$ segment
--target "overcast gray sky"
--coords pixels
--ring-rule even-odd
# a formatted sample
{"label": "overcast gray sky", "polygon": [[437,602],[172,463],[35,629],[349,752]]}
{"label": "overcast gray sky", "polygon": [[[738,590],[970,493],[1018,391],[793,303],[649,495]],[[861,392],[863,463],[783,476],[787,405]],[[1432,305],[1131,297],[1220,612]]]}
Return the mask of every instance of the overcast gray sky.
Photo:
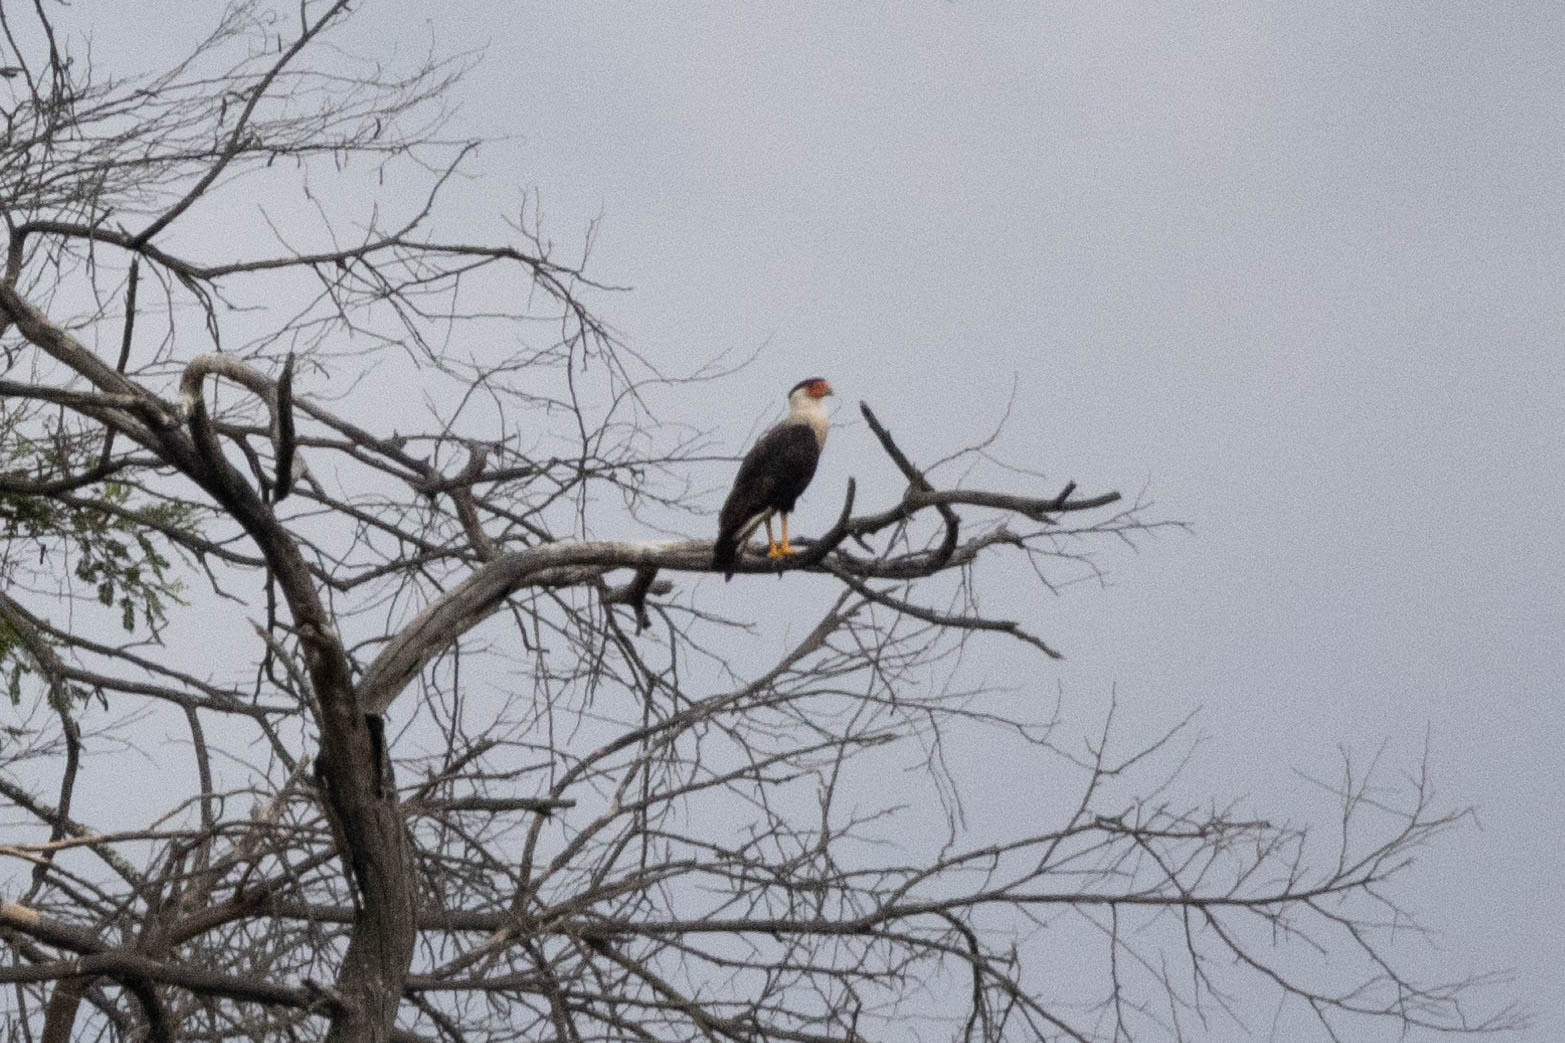
{"label": "overcast gray sky", "polygon": [[[1430,852],[1412,904],[1442,935],[1452,970],[1514,967],[1539,1040],[1565,1039],[1565,702],[1562,684],[1565,333],[1564,6],[1546,4],[1028,5],[609,5],[363,3],[355,33],[372,48],[486,50],[461,95],[461,130],[511,136],[480,154],[488,221],[509,184],[538,190],[549,228],[563,244],[601,215],[594,273],[636,289],[604,307],[630,343],[671,373],[727,350],[760,357],[713,401],[682,400],[685,419],[716,426],[734,452],[797,378],[823,373],[840,389],[839,419],[867,398],[920,460],[931,460],[988,432],[1016,381],[1016,404],[999,451],[1088,491],[1141,492],[1194,529],[1109,558],[1113,583],[1019,609],[1068,658],[1059,665],[1016,664],[1089,723],[1116,688],[1124,716],[1148,734],[1198,706],[1209,739],[1193,779],[1215,795],[1291,807],[1298,767],[1329,772],[1339,744],[1411,768],[1427,737],[1441,797],[1478,808],[1480,822]],[[885,471],[861,424],[835,434],[817,482],[831,490]],[[153,46],[167,23],[147,9],[103,46]],[[818,530],[835,509],[834,492],[806,500],[796,530]]]}
{"label": "overcast gray sky", "polygon": [[[686,6],[473,5],[471,19],[433,27],[440,42],[488,42],[464,121],[521,135],[483,157],[539,189],[559,235],[602,213],[597,272],[637,288],[608,309],[636,347],[676,369],[725,348],[765,351],[721,405],[735,444],[792,380],[820,370],[851,400],[867,398],[926,461],[986,431],[1017,377],[1017,403],[1001,449],[1059,478],[1146,494],[1195,531],[1114,559],[1110,590],[1080,589],[1035,610],[1041,632],[1069,656],[1055,671],[1073,707],[1101,706],[1115,684],[1127,713],[1158,725],[1199,704],[1210,740],[1198,771],[1214,793],[1275,803],[1298,784],[1287,769],[1329,770],[1339,743],[1411,766],[1428,732],[1437,785],[1446,801],[1477,804],[1481,823],[1431,853],[1414,905],[1439,927],[1454,966],[1515,967],[1542,1040],[1565,1038],[1565,709],[1562,392],[1565,388],[1564,9],[1551,5],[1352,4],[1120,6]],[[879,467],[862,427],[835,440],[820,479],[829,488]],[[818,526],[836,506],[823,494],[813,504]]]}

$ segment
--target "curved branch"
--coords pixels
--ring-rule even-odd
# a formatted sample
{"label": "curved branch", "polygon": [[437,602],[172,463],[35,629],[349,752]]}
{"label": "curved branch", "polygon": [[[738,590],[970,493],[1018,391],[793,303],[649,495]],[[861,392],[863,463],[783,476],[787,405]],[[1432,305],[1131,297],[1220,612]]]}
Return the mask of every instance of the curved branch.
{"label": "curved branch", "polygon": [[291,611],[317,701],[322,751],[315,764],[335,833],[341,838],[343,858],[361,903],[337,985],[353,999],[352,1008],[333,1018],[328,1040],[381,1038],[374,1026],[391,1026],[414,948],[413,895],[408,839],[393,786],[383,785],[383,746],[359,706],[351,679],[347,655],[296,542],[223,454],[200,390],[206,375],[226,374],[267,400],[276,393],[271,381],[231,356],[203,355],[192,361],[181,379],[181,396],[199,461],[191,474],[216,498],[259,546]]}
{"label": "curved branch", "polygon": [[[359,703],[367,714],[383,714],[428,662],[501,607],[510,596],[523,588],[572,586],[594,582],[606,572],[626,568],[648,571],[714,572],[711,540],[691,540],[675,542],[591,540],[545,544],[506,554],[480,567],[466,580],[431,603],[391,639],[369,665],[359,683]],[[842,566],[827,565],[822,559],[848,536],[869,530],[879,519],[859,520],[840,516],[836,525],[819,541],[791,559],[736,562],[738,572],[767,573],[802,570],[855,576],[857,580],[918,578],[969,562],[981,548],[997,542],[1015,542],[1017,538],[1002,531],[981,536],[960,547],[948,544],[956,532],[955,524],[948,526],[946,542],[935,552],[916,552],[892,558],[864,559],[842,555]],[[1059,654],[1012,623],[966,619],[969,628],[1004,630],[1058,658]],[[851,509],[854,487],[851,481],[843,515]],[[936,504],[937,511],[954,513],[948,505]],[[927,611],[905,606],[910,615]],[[903,505],[908,517],[917,510]]]}
{"label": "curved branch", "polygon": [[[909,492],[928,493],[934,492],[933,488],[922,473],[912,463],[895,443],[887,429],[882,426],[869,406],[862,399],[859,404],[863,416],[887,453],[907,478],[910,486]],[[935,558],[937,568],[948,562],[957,545],[960,520],[948,503],[933,501],[945,524],[945,536]]]}
{"label": "curved branch", "polygon": [[851,533],[851,511],[855,500],[856,481],[850,476],[843,505],[835,525],[817,540],[811,541],[807,544],[807,549],[792,557],[788,563],[795,569],[809,569],[815,567]]}

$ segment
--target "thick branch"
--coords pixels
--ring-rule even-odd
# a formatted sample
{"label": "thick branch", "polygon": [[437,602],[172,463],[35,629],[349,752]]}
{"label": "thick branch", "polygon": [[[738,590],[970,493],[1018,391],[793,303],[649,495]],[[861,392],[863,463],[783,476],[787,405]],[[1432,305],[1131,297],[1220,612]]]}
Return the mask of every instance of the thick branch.
{"label": "thick branch", "polygon": [[[513,594],[526,587],[568,586],[590,582],[610,570],[625,568],[647,571],[714,572],[711,541],[655,542],[601,540],[547,544],[503,555],[476,570],[469,578],[429,605],[385,646],[367,668],[359,684],[360,702],[366,713],[383,714],[429,661],[498,609]],[[870,560],[843,556],[841,569],[861,579],[904,579],[929,575],[970,560],[971,553],[995,541],[992,537],[979,537],[970,549],[943,545],[937,551]],[[738,560],[735,571],[765,573],[781,571],[832,571],[822,561],[845,537],[878,528],[879,516],[862,519],[842,517],[820,541],[800,541],[803,552],[791,559]],[[1001,629],[1023,636],[1011,623],[982,625],[986,629]],[[853,487],[851,483],[843,514],[853,506]],[[931,503],[943,513],[955,514],[948,505]],[[918,508],[905,505],[898,509],[909,515]],[[948,541],[956,529],[948,525]]]}

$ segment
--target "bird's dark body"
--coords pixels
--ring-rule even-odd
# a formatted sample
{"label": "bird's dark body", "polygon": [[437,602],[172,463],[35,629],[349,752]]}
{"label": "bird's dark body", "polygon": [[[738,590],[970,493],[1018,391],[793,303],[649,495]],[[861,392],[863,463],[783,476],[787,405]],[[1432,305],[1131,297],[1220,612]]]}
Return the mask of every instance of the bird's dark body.
{"label": "bird's dark body", "polygon": [[789,513],[813,477],[820,455],[820,444],[808,423],[786,422],[773,428],[760,438],[743,460],[733,487],[720,512],[718,537],[715,549],[715,563],[731,572],[744,529],[761,513],[767,511]]}

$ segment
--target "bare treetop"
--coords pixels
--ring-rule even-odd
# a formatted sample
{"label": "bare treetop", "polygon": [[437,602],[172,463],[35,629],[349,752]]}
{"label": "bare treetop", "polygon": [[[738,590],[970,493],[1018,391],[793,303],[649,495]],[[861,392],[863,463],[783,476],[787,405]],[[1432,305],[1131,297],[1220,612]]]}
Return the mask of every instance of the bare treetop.
{"label": "bare treetop", "polygon": [[[752,621],[715,606],[713,463],[732,469],[731,449],[657,414],[685,385],[742,380],[720,360],[679,377],[627,344],[593,311],[611,289],[586,275],[593,229],[568,253],[552,244],[528,200],[480,229],[455,228],[442,207],[478,143],[445,137],[467,59],[432,59],[404,70],[347,52],[345,1],[284,11],[240,3],[174,68],[123,77],[93,66],[74,8],[4,4],[6,146],[0,172],[9,249],[0,298],[0,663],[21,716],[0,745],[6,835],[0,905],[8,1029],[17,1039],[665,1039],[750,1040],[1191,1038],[1282,1005],[1341,1038],[1367,1023],[1479,1031],[1515,1025],[1510,1011],[1468,1013],[1475,980],[1432,984],[1409,969],[1397,882],[1411,855],[1462,817],[1434,807],[1423,776],[1391,794],[1353,764],[1326,786],[1341,806],[1332,842],[1210,802],[1180,802],[1172,781],[1192,747],[1181,726],[1147,749],[1118,750],[1108,728],[1077,741],[1046,711],[1022,721],[997,712],[957,661],[996,642],[1017,642],[1042,666],[1058,655],[1028,604],[989,605],[983,577],[990,563],[1033,578],[1041,599],[1156,524],[1114,492],[1014,473],[990,485],[940,486],[895,438],[901,419],[858,408],[899,496],[868,504],[849,480],[827,528],[782,560],[740,553],[734,586],[791,590],[812,613],[765,662],[735,638]],[[969,835],[947,743],[968,733],[1060,780],[1000,839]],[[161,792],[103,800],[98,752],[130,747],[157,765]]]}

